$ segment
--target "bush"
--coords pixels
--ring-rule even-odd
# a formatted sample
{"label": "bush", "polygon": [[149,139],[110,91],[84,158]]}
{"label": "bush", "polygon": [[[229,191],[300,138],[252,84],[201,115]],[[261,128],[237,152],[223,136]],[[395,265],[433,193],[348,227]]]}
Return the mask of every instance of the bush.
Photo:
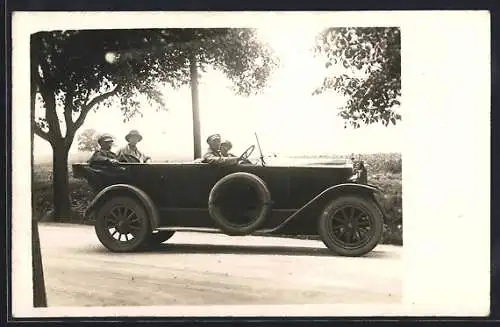
{"label": "bush", "polygon": [[[42,221],[51,221],[52,219],[51,215],[54,209],[52,197],[53,196],[52,175],[52,168],[51,164],[45,164],[41,165],[35,165],[32,187],[33,199],[33,215],[35,219]],[[86,208],[93,197],[93,191],[85,180],[76,179],[71,176],[71,166],[69,169],[70,174],[69,179],[70,202],[73,210],[73,216],[69,218],[68,222],[79,223],[83,221],[83,215]]]}

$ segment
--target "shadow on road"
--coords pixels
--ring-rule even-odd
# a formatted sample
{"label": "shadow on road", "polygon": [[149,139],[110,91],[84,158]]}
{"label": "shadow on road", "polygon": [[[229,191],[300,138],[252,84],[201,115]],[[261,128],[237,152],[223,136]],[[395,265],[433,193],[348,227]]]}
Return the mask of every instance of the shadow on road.
{"label": "shadow on road", "polygon": [[[167,243],[168,242],[149,249],[135,252],[136,253],[151,253],[174,254],[224,254],[247,255],[274,255],[297,256],[312,256],[339,257],[326,248],[303,247],[291,246],[269,246],[247,245],[226,245],[204,244]],[[382,251],[374,250],[361,258],[385,258],[393,256],[392,254]],[[104,253],[112,253],[103,247],[92,248],[92,251]]]}

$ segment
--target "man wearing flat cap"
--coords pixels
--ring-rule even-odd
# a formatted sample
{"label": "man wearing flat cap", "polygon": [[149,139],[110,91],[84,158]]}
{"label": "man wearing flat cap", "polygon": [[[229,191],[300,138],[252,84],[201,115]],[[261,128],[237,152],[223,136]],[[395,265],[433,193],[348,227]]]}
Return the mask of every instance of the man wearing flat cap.
{"label": "man wearing flat cap", "polygon": [[110,151],[114,141],[113,137],[109,134],[103,134],[98,138],[98,142],[100,149],[94,152],[90,159],[87,161],[90,163],[109,163],[114,164],[118,163],[117,156],[114,152]]}
{"label": "man wearing flat cap", "polygon": [[211,164],[237,164],[239,158],[235,157],[225,157],[221,152],[221,139],[220,134],[213,134],[208,137],[207,140],[209,147],[208,151],[205,154],[203,158],[203,162]]}
{"label": "man wearing flat cap", "polygon": [[131,130],[125,137],[128,144],[124,147],[118,152],[118,158],[121,162],[138,163],[142,163],[146,162],[152,158],[145,156],[138,148],[136,144],[142,140],[142,135],[136,130]]}

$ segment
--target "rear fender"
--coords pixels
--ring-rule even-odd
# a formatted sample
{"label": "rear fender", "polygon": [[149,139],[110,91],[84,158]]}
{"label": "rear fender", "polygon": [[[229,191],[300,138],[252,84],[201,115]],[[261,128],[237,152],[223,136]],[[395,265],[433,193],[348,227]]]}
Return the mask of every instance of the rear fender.
{"label": "rear fender", "polygon": [[131,195],[140,201],[143,205],[148,215],[152,229],[158,228],[160,224],[160,219],[158,211],[156,207],[151,199],[145,192],[138,188],[134,186],[126,184],[114,184],[116,185],[109,186],[100,191],[94,198],[88,207],[85,212],[85,217],[93,216],[100,206],[104,203],[107,198],[116,194],[124,194]]}

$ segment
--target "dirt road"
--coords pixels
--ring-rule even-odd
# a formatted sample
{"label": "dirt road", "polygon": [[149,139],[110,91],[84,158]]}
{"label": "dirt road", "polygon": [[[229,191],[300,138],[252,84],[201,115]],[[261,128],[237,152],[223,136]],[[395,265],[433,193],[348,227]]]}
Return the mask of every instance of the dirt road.
{"label": "dirt road", "polygon": [[242,237],[230,237],[226,235],[179,232],[159,249],[144,253],[118,254],[109,252],[99,243],[92,227],[56,224],[40,224],[40,235],[48,306],[121,306],[126,305],[143,306],[159,305],[238,304],[248,305],[269,304],[340,304],[399,303],[402,298],[402,247],[380,245],[366,257],[356,258],[337,257],[332,255],[321,242],[304,240],[252,236]]}

